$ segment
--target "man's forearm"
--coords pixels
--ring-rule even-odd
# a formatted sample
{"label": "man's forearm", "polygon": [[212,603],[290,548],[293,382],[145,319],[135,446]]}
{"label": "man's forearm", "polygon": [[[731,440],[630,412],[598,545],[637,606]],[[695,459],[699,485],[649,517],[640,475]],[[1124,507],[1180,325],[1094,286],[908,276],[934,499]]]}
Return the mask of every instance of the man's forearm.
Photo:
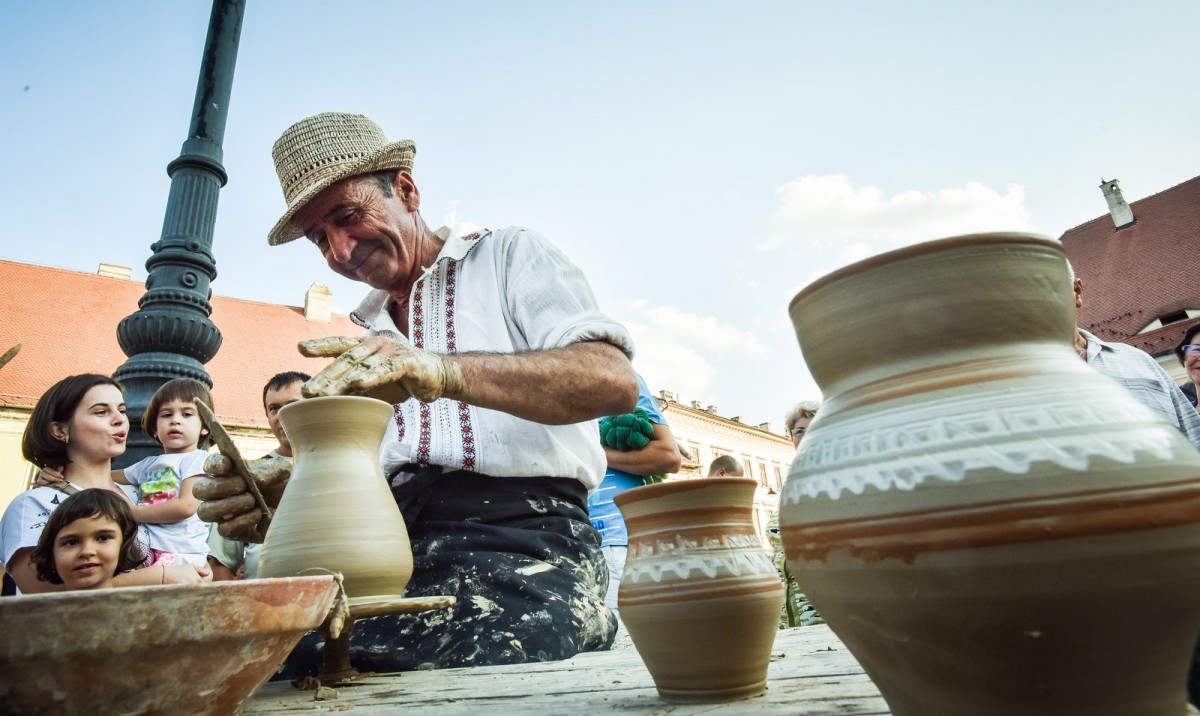
{"label": "man's forearm", "polygon": [[515,354],[458,354],[443,357],[459,364],[462,370],[465,388],[461,393],[443,396],[481,407],[502,411],[530,421],[551,425],[568,424],[631,411],[636,404],[638,389],[632,366],[623,352],[611,344],[598,341],[588,341],[557,349]]}

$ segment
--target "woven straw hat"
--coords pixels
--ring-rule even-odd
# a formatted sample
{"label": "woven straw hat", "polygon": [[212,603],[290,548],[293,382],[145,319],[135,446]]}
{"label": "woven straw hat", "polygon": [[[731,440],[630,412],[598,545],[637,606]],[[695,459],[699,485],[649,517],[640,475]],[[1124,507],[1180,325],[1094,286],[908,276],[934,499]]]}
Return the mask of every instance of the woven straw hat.
{"label": "woven straw hat", "polygon": [[337,182],[352,176],[389,169],[411,171],[415,145],[411,140],[388,142],[381,128],[375,122],[362,115],[341,113],[323,113],[304,119],[288,128],[273,146],[273,159],[287,206],[286,212],[268,234],[269,245],[279,245],[303,236],[303,229],[292,223],[293,216],[310,200],[323,190]]}

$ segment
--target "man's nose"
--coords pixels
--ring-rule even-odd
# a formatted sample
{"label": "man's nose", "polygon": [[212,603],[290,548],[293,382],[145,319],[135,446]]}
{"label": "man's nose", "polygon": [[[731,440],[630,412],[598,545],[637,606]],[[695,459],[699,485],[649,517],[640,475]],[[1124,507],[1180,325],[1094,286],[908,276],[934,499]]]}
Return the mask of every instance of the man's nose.
{"label": "man's nose", "polygon": [[339,263],[347,263],[352,257],[356,242],[345,229],[337,228],[333,228],[327,234],[327,239],[329,250],[329,257],[333,260]]}

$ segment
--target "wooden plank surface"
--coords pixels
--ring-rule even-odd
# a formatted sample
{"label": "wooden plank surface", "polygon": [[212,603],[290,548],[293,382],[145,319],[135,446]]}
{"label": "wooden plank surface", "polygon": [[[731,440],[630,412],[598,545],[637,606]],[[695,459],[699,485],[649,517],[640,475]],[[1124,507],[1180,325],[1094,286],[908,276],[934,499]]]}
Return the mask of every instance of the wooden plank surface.
{"label": "wooden plank surface", "polygon": [[314,701],[314,691],[300,691],[285,683],[269,683],[247,704],[246,714],[319,713],[393,714],[405,711],[467,716],[537,712],[542,715],[620,712],[644,714],[705,714],[712,713],[797,714],[808,716],[831,714],[888,715],[887,704],[854,658],[825,625],[782,630],[776,638],[768,674],[768,691],[763,696],[726,704],[696,705],[670,704],[659,699],[650,676],[633,646],[584,654],[565,661],[373,675],[349,685],[337,686],[337,699]]}

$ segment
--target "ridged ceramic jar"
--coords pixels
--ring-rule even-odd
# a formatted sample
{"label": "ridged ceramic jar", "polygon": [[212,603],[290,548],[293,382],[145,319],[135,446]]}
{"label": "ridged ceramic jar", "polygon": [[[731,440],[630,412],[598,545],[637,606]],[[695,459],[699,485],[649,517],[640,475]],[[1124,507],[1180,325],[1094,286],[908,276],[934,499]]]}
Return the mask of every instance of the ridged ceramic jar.
{"label": "ridged ceramic jar", "polygon": [[1200,624],[1200,459],[1187,439],[1121,387],[1085,364],[1073,350],[1074,304],[1066,263],[1059,243],[1027,234],[988,234],[941,240],[877,256],[821,278],[797,296],[789,307],[804,356],[826,399],[796,456],[783,495],[782,528],[788,563],[819,611],[872,677],[895,714],[1129,714],[1174,716],[1185,712],[1185,677]]}
{"label": "ridged ceramic jar", "polygon": [[752,510],[756,481],[738,478],[707,478],[669,481],[632,489],[617,495],[614,500],[624,516],[629,534],[628,552],[618,596],[621,617],[663,700],[676,702],[719,702],[751,697],[765,690],[768,663],[783,599],[782,582],[753,527]]}
{"label": "ridged ceramic jar", "polygon": [[258,574],[264,577],[293,576],[313,567],[342,573],[349,598],[401,596],[412,574],[412,551],[406,527],[379,464],[379,446],[394,412],[391,405],[375,399],[353,396],[335,396],[308,399],[290,404],[280,411],[280,419],[294,453],[294,469],[264,540]]}

